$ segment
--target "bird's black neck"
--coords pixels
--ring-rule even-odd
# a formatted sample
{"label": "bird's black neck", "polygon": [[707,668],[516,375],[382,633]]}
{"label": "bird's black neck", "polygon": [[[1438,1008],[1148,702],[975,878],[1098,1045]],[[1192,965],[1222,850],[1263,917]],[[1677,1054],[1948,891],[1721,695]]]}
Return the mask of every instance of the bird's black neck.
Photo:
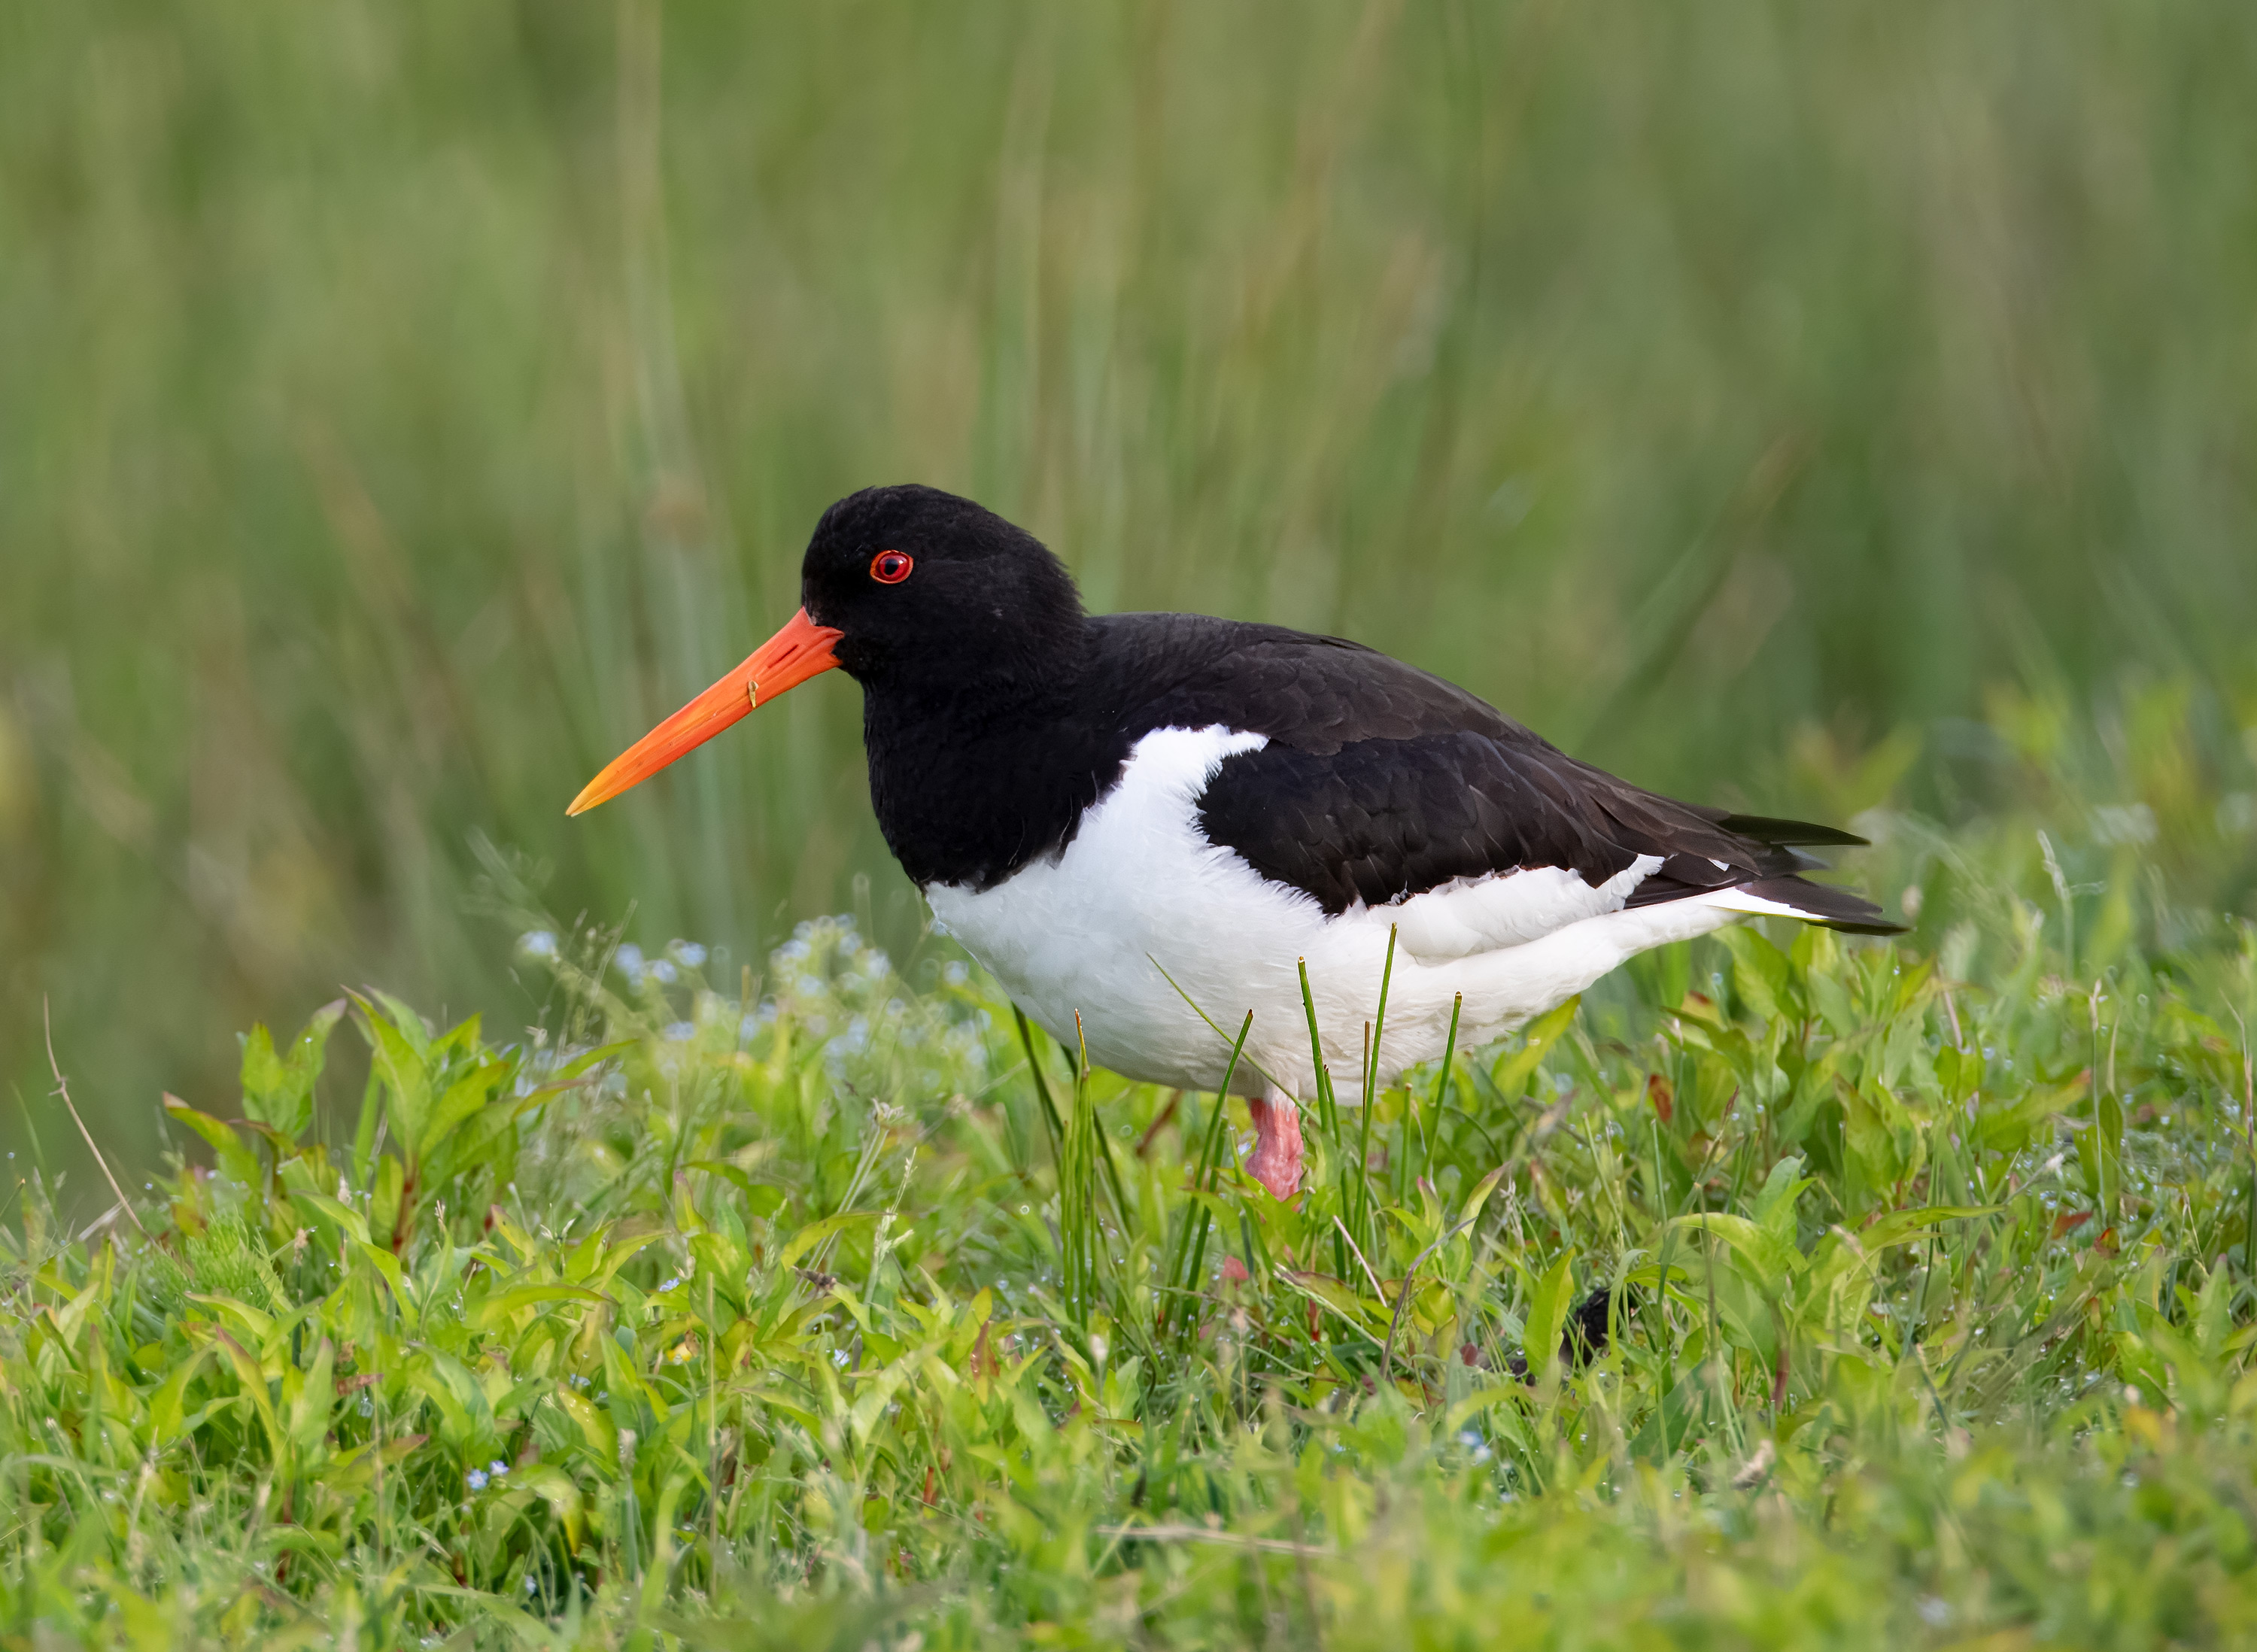
{"label": "bird's black neck", "polygon": [[989,887],[1071,840],[1083,812],[1112,784],[1129,745],[1095,676],[1088,623],[1078,619],[1071,636],[1054,636],[1038,646],[1022,638],[1008,660],[959,671],[881,672],[865,677],[864,732],[874,808],[889,846],[915,882]]}

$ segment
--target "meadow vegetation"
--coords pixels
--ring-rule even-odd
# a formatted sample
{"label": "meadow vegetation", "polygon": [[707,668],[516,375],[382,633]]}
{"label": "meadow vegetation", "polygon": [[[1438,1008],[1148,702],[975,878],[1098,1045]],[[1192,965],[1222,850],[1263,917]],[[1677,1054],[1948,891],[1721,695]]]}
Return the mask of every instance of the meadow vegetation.
{"label": "meadow vegetation", "polygon": [[[443,1646],[2153,1647],[2257,1640],[2257,663],[2248,454],[2257,450],[2257,7],[2184,4],[1386,0],[719,5],[81,2],[0,11],[0,1645]],[[1850,872],[1913,923],[1897,942],[1752,927],[1645,958],[1554,1017],[1380,1093],[1356,1071],[1308,1100],[1309,1184],[1283,1206],[1242,1175],[1242,1111],[1087,1072],[933,936],[868,818],[852,685],[825,678],[585,821],[561,810],[590,773],[790,614],[809,526],[850,488],[909,478],[973,493],[1055,544],[1098,609],[1191,608],[1349,634],[1449,676],[1628,778],[1711,802],[1865,826]]]}
{"label": "meadow vegetation", "polygon": [[[2176,810],[2154,789],[2116,815],[2008,818],[1946,837],[1909,814],[1873,810],[1861,868],[1916,917],[1901,942],[1748,928],[1655,954],[1494,1049],[1466,1050],[1374,1097],[1351,1071],[1308,1105],[1308,1185],[1283,1205],[1240,1173],[1243,1109],[1086,1071],[938,945],[895,965],[849,917],[810,921],[757,963],[540,916],[522,866],[495,858],[486,893],[541,1005],[525,1031],[438,1022],[374,992],[243,1041],[238,1100],[165,1104],[181,1158],[88,1224],[43,1175],[25,1184],[7,1235],[0,1343],[0,1628],[12,1644],[209,1645],[2101,1647],[2241,1644],[2257,1625],[2256,928],[2182,898],[2248,875],[2246,793]],[[2023,778],[2039,794],[2072,774],[2073,729],[2024,702],[2001,714],[2061,737]],[[368,1056],[357,1107],[315,1099],[354,1047]]]}
{"label": "meadow vegetation", "polygon": [[1675,794],[1780,815],[1887,801],[1822,793],[1787,754],[1807,724],[1853,753],[1912,740],[1899,799],[1954,825],[1985,803],[1969,747],[1994,682],[2061,697],[2084,724],[2126,666],[2194,686],[2204,717],[2257,724],[2248,455],[2256,449],[2257,10],[2239,0],[2174,3],[1720,0],[1674,13],[1629,0],[867,0],[799,8],[591,0],[242,0],[221,10],[88,0],[8,7],[0,35],[0,1150],[26,1148],[20,1110],[51,1087],[39,1028],[45,998],[91,1123],[145,1168],[154,1097],[224,1085],[237,1027],[305,1015],[350,982],[513,1025],[529,1013],[474,911],[476,834],[555,866],[554,905],[758,956],[871,879],[864,929],[905,955],[921,917],[869,820],[851,684],[813,683],[619,807],[567,825],[562,806],[603,761],[746,654],[793,610],[801,552],[821,507],[855,486],[916,478],[977,496],[1057,547],[1098,609],[1185,608],[1349,634],[1466,685],[1580,755]]}

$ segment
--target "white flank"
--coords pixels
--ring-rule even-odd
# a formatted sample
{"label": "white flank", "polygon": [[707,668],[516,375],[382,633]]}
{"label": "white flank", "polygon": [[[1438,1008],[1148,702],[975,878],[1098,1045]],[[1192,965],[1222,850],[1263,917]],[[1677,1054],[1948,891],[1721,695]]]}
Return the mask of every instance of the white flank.
{"label": "white flank", "polygon": [[1713,906],[1737,914],[1783,916],[1809,919],[1816,915],[1804,911],[1792,905],[1750,893],[1737,887],[1712,893],[1698,898]]}
{"label": "white flank", "polygon": [[1723,927],[1745,910],[1786,911],[1774,903],[1732,907],[1716,895],[1626,909],[1630,892],[1659,862],[1649,857],[1596,889],[1563,869],[1542,868],[1454,883],[1390,907],[1357,907],[1329,919],[1313,899],[1261,878],[1236,852],[1206,843],[1197,824],[1197,798],[1226,757],[1266,745],[1266,737],[1215,726],[1156,731],[1136,743],[1115,787],[1088,812],[1062,856],[1037,861],[987,892],[937,884],[925,891],[937,919],[1054,1037],[1073,1039],[1076,1011],[1093,1062],[1134,1078],[1209,1090],[1221,1081],[1235,1032],[1249,1009],[1255,1020],[1234,1090],[1253,1095],[1274,1085],[1305,1099],[1314,1074],[1297,964],[1305,958],[1326,1057],[1345,1098],[1355,1090],[1364,1027],[1377,1004],[1391,926],[1399,928],[1381,1050],[1383,1077],[1441,1055],[1456,994],[1465,995],[1459,1043],[1472,1048],[1566,1000],[1638,951]]}
{"label": "white flank", "polygon": [[1637,886],[1661,865],[1661,856],[1639,856],[1631,865],[1595,888],[1571,869],[1546,866],[1458,879],[1385,908],[1398,931],[1398,949],[1426,963],[1453,960],[1538,940],[1580,920],[1621,911]]}

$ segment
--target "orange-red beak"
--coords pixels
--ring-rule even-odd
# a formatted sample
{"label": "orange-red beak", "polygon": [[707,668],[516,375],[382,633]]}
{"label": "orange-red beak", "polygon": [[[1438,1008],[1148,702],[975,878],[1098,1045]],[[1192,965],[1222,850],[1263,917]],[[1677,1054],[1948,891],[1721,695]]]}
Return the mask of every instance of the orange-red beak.
{"label": "orange-red beak", "polygon": [[738,721],[753,709],[839,663],[831,649],[842,632],[814,623],[803,608],[773,637],[740,664],[607,765],[571,802],[567,814],[575,816],[630,788]]}

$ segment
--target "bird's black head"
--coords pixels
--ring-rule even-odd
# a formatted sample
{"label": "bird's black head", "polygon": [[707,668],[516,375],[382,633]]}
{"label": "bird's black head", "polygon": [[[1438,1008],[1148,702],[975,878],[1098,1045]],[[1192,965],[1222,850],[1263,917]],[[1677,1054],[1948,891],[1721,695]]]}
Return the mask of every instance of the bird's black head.
{"label": "bird's black head", "polygon": [[1077,641],[1084,616],[1073,582],[1058,560],[1035,537],[970,500],[921,484],[867,488],[828,507],[811,537],[803,566],[803,604],[810,620],[841,633],[832,647],[839,667],[870,688],[945,679],[959,686],[988,681],[1000,686],[1051,668],[1046,657]]}
{"label": "bird's black head", "polygon": [[855,677],[866,690],[866,729],[945,712],[980,724],[1067,691],[1080,658],[1085,619],[1072,581],[1057,558],[1033,537],[973,502],[929,487],[911,484],[866,489],[831,505],[817,526],[803,564],[803,609],[746,660],[605,767],[568,810],[577,814],[633,786],[796,684],[836,666]]}

